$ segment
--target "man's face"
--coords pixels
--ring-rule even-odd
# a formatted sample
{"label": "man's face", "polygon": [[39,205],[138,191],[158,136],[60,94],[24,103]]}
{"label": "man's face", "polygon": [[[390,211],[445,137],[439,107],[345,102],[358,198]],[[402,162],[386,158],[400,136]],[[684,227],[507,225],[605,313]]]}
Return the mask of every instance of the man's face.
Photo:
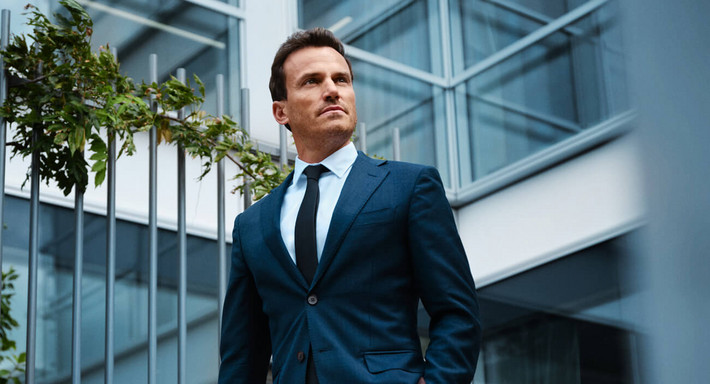
{"label": "man's face", "polygon": [[350,71],[346,61],[337,51],[329,47],[308,47],[290,53],[283,65],[287,95],[287,100],[273,102],[273,112],[276,119],[282,125],[289,124],[298,148],[299,141],[315,145],[319,142],[344,139],[343,145],[349,140],[357,121],[355,98]]}

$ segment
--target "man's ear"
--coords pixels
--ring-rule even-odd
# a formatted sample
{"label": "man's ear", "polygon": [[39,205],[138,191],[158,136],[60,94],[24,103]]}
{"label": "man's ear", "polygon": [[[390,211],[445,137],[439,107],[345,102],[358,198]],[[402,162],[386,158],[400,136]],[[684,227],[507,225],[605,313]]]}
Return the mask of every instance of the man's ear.
{"label": "man's ear", "polygon": [[285,109],[286,107],[286,100],[280,101],[274,101],[272,104],[272,112],[275,119],[279,124],[284,125],[288,124],[289,120]]}

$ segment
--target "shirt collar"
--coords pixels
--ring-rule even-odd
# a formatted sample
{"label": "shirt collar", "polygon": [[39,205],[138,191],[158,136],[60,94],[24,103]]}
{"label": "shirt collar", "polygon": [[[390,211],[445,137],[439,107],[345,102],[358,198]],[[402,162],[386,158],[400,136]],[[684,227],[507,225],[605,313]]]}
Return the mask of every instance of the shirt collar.
{"label": "shirt collar", "polygon": [[357,157],[357,151],[353,143],[349,141],[349,143],[326,158],[319,163],[307,163],[296,157],[295,162],[293,182],[297,182],[304,170],[307,166],[321,164],[325,166],[334,174],[339,178],[342,178],[346,172],[352,165],[355,161]]}

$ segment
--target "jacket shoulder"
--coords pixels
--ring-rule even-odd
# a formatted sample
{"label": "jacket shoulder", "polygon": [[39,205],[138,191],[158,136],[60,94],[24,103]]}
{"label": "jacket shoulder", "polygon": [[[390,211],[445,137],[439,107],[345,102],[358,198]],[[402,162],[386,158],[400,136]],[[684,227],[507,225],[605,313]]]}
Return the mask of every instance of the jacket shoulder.
{"label": "jacket shoulder", "polygon": [[370,166],[380,167],[392,171],[399,171],[417,174],[426,169],[436,171],[436,168],[428,165],[399,161],[375,158],[369,156],[359,151],[359,159],[366,162]]}

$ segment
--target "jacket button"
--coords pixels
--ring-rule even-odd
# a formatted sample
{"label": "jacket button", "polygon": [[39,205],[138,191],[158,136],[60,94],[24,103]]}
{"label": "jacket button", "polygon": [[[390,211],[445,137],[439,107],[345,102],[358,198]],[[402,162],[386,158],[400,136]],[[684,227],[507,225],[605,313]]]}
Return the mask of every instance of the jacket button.
{"label": "jacket button", "polygon": [[305,355],[303,351],[299,351],[297,354],[297,359],[299,362],[303,362],[304,358],[305,360]]}
{"label": "jacket button", "polygon": [[312,305],[312,306],[317,304],[318,300],[317,296],[314,294],[310,295],[309,295],[307,299],[308,304]]}

